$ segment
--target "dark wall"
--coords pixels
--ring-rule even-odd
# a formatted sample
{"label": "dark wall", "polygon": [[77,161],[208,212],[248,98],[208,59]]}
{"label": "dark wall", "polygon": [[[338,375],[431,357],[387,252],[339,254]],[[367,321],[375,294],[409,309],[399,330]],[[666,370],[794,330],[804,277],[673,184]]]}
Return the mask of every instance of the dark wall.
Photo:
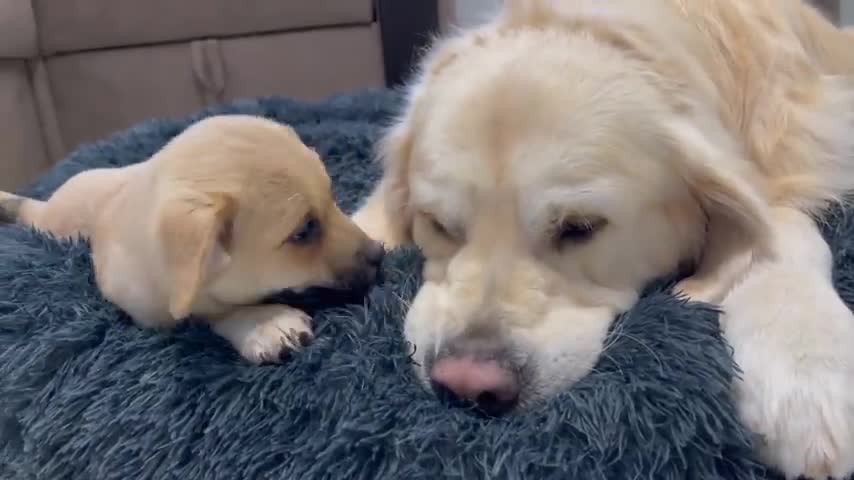
{"label": "dark wall", "polygon": [[438,0],[377,0],[377,13],[380,20],[385,68],[386,84],[391,87],[397,86],[404,82],[408,77],[418,56],[439,28],[439,11]]}
{"label": "dark wall", "polygon": [[824,11],[829,18],[837,24],[840,20],[840,0],[809,0],[814,4]]}

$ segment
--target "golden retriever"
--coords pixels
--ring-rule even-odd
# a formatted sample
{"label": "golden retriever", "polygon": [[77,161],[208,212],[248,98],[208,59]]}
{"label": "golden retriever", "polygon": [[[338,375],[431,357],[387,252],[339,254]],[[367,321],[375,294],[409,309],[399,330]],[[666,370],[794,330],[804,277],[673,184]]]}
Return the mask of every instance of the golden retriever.
{"label": "golden retriever", "polygon": [[299,292],[315,287],[364,290],[375,281],[384,250],[339,210],[332,196],[330,179],[318,155],[302,143],[294,130],[267,119],[241,115],[213,116],[193,124],[145,162],[122,168],[89,170],[70,178],[46,203],[0,192],[0,220],[27,224],[61,237],[90,239],[97,283],[104,296],[128,313],[139,326],[168,329],[192,314],[206,318],[213,330],[233,344],[243,357],[254,363],[275,362],[310,341],[312,334],[309,316],[301,310],[284,305],[258,304],[280,291]]}
{"label": "golden retriever", "polygon": [[634,305],[644,285],[690,261],[694,272],[677,286],[684,295],[723,306],[722,326],[743,372],[733,389],[742,420],[762,439],[756,446],[763,458],[788,476],[841,477],[854,472],[854,318],[832,286],[830,251],[811,218],[845,197],[854,186],[854,36],[828,22],[813,7],[796,0],[507,0],[501,13],[490,23],[439,39],[423,59],[404,110],[380,142],[385,176],[353,219],[367,232],[390,247],[413,241],[425,254],[424,282],[408,312],[404,332],[416,348],[417,371],[423,380],[496,414],[531,405],[572,385],[592,370],[614,317]]}

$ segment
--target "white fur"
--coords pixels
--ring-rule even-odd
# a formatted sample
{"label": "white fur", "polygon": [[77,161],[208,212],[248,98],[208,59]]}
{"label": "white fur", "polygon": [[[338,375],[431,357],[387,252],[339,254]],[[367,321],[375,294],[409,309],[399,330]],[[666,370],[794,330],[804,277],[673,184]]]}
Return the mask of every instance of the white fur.
{"label": "white fur", "polygon": [[[507,0],[504,11],[492,23],[439,40],[424,60],[409,93],[407,107],[380,144],[385,177],[354,219],[371,235],[390,246],[414,241],[425,254],[424,282],[406,318],[406,337],[416,345],[416,361],[472,328],[488,325],[532,368],[522,399],[524,406],[566,388],[588,373],[602,352],[607,327],[616,314],[633,306],[645,282],[673,271],[684,260],[696,261],[697,271],[677,287],[693,299],[723,304],[725,331],[745,376],[734,388],[744,422],[763,438],[762,457],[788,475],[841,476],[854,473],[854,318],[832,287],[830,251],[807,214],[819,213],[854,188],[854,81],[854,36],[836,28],[801,0]],[[554,234],[562,222],[604,218],[603,227],[586,241],[559,246]]]}
{"label": "white fur", "polygon": [[215,332],[231,342],[244,358],[254,363],[277,362],[281,352],[297,351],[301,348],[299,338],[300,334],[312,336],[310,316],[303,311],[283,305],[269,305],[245,307],[235,314],[224,317],[211,325]]}
{"label": "white fur", "polygon": [[775,240],[785,258],[755,266],[740,284],[723,301],[722,325],[727,339],[734,349],[735,360],[743,371],[743,377],[736,382],[735,389],[740,413],[745,424],[761,437],[760,452],[766,461],[781,468],[790,479],[804,473],[813,478],[835,477],[842,478],[854,470],[854,316],[833,287],[831,275],[832,259],[828,246],[809,217],[793,209],[777,209],[774,214]]}

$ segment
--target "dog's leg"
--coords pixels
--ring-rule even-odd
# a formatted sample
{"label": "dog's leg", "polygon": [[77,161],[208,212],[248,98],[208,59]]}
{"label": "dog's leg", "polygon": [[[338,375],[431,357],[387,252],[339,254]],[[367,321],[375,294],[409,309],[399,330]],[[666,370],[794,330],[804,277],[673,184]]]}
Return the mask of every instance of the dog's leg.
{"label": "dog's leg", "polygon": [[727,295],[723,302],[722,326],[743,374],[735,383],[734,390],[741,418],[759,437],[758,449],[763,459],[793,479],[803,474],[811,478],[845,478],[854,471],[854,316],[843,302],[832,284],[832,258],[830,250],[811,218],[795,209],[776,209],[774,213],[775,244],[779,252],[779,258],[753,265],[740,284]]}
{"label": "dog's leg", "polygon": [[209,320],[213,331],[229,341],[244,358],[255,364],[279,362],[292,352],[308,344],[312,340],[311,318],[303,311],[283,305],[261,305],[242,307],[223,317]]}

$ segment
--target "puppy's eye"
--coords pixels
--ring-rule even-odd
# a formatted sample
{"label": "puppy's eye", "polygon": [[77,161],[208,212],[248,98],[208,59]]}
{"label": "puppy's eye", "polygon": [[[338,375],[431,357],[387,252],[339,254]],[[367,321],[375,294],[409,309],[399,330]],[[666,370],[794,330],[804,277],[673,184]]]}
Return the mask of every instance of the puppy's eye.
{"label": "puppy's eye", "polygon": [[559,225],[555,238],[556,243],[558,247],[563,247],[582,243],[588,241],[600,230],[608,223],[604,218],[581,218],[579,219],[571,219],[564,222]]}
{"label": "puppy's eye", "polygon": [[295,244],[302,245],[310,243],[318,237],[320,233],[320,223],[315,217],[310,217],[288,237],[287,242]]}

